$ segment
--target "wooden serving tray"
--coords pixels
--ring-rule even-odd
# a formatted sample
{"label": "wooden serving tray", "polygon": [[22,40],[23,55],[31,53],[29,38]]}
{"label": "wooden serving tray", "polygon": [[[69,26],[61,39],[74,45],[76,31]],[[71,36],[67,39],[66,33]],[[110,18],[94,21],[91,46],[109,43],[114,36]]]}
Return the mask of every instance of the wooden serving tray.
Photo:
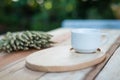
{"label": "wooden serving tray", "polygon": [[105,53],[101,52],[102,51],[98,51],[95,53],[77,53],[73,51],[70,51],[71,46],[58,46],[56,47],[55,47],[47,49],[40,51],[35,52],[27,57],[26,58],[26,65],[29,69],[38,71],[51,72],[56,72],[69,71],[81,69],[89,67],[97,64],[101,62],[105,59]]}

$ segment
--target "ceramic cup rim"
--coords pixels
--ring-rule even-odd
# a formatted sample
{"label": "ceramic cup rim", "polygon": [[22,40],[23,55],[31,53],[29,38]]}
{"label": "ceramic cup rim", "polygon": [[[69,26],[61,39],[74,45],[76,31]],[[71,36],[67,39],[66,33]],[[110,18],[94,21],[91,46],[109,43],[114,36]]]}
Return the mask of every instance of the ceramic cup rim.
{"label": "ceramic cup rim", "polygon": [[81,29],[73,29],[70,31],[74,34],[101,34],[101,33],[100,29],[92,29],[85,28]]}

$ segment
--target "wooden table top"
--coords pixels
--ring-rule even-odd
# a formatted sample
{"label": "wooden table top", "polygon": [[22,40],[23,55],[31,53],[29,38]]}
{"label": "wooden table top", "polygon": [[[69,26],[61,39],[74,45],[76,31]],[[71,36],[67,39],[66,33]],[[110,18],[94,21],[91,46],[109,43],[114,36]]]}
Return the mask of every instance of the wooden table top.
{"label": "wooden table top", "polygon": [[[95,80],[120,80],[120,75],[119,77],[120,71],[120,49],[119,47],[120,43],[120,39],[119,34],[120,36],[120,30],[107,29],[102,31],[105,32],[109,33],[110,37],[110,38],[106,45],[104,45],[100,47],[106,54],[106,59],[101,63],[91,67],[85,69],[73,71],[68,72],[50,73],[44,72],[40,72],[29,70],[29,69],[25,67],[25,60],[26,56],[27,56],[32,53],[39,50],[34,50],[24,51],[14,52],[13,54],[9,54],[1,52],[0,55],[0,80]],[[48,32],[53,35],[55,36],[51,39],[56,42],[58,42],[53,46],[65,45],[69,45],[70,43],[70,29],[59,29]]]}

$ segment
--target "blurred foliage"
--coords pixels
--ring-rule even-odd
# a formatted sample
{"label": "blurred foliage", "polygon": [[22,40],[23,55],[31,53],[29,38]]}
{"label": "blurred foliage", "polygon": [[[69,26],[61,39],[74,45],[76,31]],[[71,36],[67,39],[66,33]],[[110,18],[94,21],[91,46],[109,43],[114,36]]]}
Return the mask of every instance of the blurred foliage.
{"label": "blurred foliage", "polygon": [[[113,1],[115,0],[0,0],[1,5],[0,6],[0,28],[1,28],[0,32],[11,31],[29,30],[39,30],[46,31],[54,29],[60,27],[61,21],[63,21],[65,19],[114,19],[113,13],[112,12],[110,8],[111,3],[115,2]],[[116,2],[120,2],[119,0],[118,1],[116,0]]]}

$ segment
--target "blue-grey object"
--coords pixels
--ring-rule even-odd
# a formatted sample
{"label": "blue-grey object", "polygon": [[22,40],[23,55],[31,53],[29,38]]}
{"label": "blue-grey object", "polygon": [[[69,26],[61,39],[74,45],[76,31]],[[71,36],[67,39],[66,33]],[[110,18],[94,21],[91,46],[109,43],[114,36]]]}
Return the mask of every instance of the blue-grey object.
{"label": "blue-grey object", "polygon": [[115,29],[113,28],[117,29],[115,28],[120,29],[120,20],[71,20],[67,19],[69,20],[64,20],[61,25],[63,29],[64,28],[108,28],[113,29],[111,28]]}

